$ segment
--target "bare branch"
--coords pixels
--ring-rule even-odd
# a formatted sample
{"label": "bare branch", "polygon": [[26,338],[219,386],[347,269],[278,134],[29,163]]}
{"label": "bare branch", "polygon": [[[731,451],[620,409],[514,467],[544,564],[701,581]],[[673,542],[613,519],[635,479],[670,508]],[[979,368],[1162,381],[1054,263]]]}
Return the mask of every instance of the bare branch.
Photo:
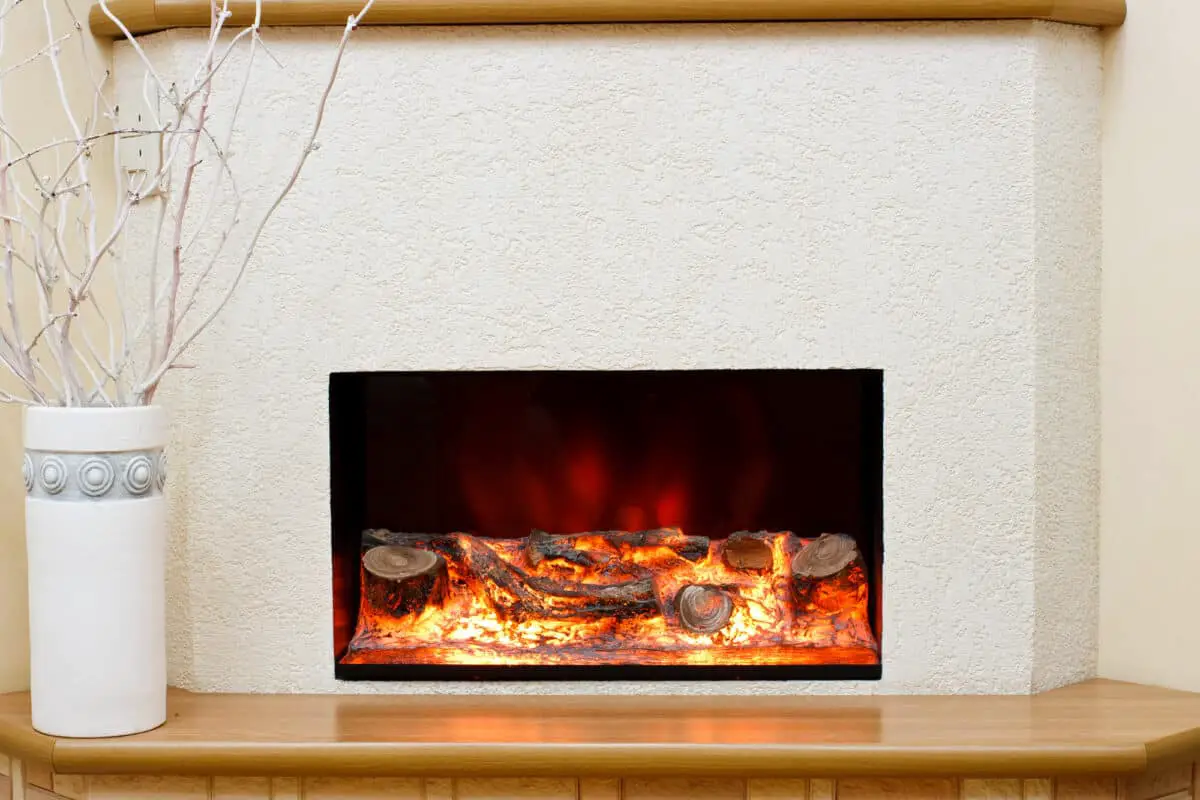
{"label": "bare branch", "polygon": [[71,37],[73,33],[67,33],[54,40],[48,45],[37,51],[18,63],[11,65],[0,71],[0,79],[31,63],[46,55],[50,51]]}
{"label": "bare branch", "polygon": [[0,402],[8,403],[16,405],[30,406],[45,405],[44,400],[32,400],[15,396],[0,390]]}
{"label": "bare branch", "polygon": [[[10,180],[7,167],[0,170],[0,208],[4,213],[3,224],[5,253],[2,266],[10,324],[18,346],[23,341],[22,328],[16,297],[16,288],[13,268],[14,254],[13,220],[9,215],[9,188]],[[26,354],[19,359],[20,374],[27,379],[34,379],[32,367]]]}
{"label": "bare branch", "polygon": [[62,312],[62,314],[53,315],[48,323],[43,326],[24,349],[25,356],[32,352],[38,341],[45,333],[57,325],[59,321],[74,315]]}
{"label": "bare branch", "polygon": [[4,353],[0,352],[0,360],[8,369],[14,373],[25,387],[32,397],[40,403],[44,404],[48,401],[45,395],[36,384],[35,380],[26,377],[18,370],[16,365],[10,356]]}
{"label": "bare branch", "polygon": [[308,158],[317,148],[316,139],[321,127],[330,95],[336,80],[350,35],[373,4],[374,0],[368,0],[359,13],[348,18],[336,51],[329,78],[318,102],[314,121],[296,164],[282,190],[278,193],[255,229],[233,280],[215,307],[173,350],[168,351],[159,366],[137,387],[137,392],[147,403],[151,401],[159,381],[169,368],[210,324],[226,305],[239,284],[252,257],[258,241],[271,218],[295,185]]}
{"label": "bare branch", "polygon": [[21,4],[22,0],[13,0],[13,2],[6,7],[0,10],[0,22],[4,19]]}
{"label": "bare branch", "polygon": [[164,97],[169,96],[168,87],[159,74],[136,38],[122,20],[115,15],[108,6],[107,0],[98,0],[103,14],[121,31],[125,41],[129,44],[147,71],[147,75],[153,79],[160,94]]}
{"label": "bare branch", "polygon": [[[172,269],[163,347],[165,353],[170,351],[176,330],[179,293],[183,270],[183,226],[197,166],[197,154],[200,141],[200,133],[191,136],[187,163],[176,216],[172,241]],[[205,70],[207,74],[196,126],[198,130],[203,130],[207,118],[212,91],[213,53],[221,25],[228,16],[227,5],[219,11],[213,4],[212,33],[206,59]]]}
{"label": "bare branch", "polygon": [[[263,211],[211,307],[200,302],[217,273],[242,210],[241,188],[231,161],[233,140],[261,49],[273,58],[260,37],[263,0],[255,0],[254,22],[227,37],[222,32],[231,15],[227,0],[210,0],[211,20],[203,51],[188,76],[176,84],[165,79],[144,48],[104,0],[98,0],[103,14],[121,30],[143,74],[143,87],[153,124],[118,128],[115,109],[104,93],[111,71],[86,69],[93,91],[88,109],[72,105],[60,49],[69,38],[77,38],[85,68],[94,62],[83,25],[68,0],[41,0],[46,36],[39,51],[0,71],[0,274],[8,310],[0,324],[0,364],[15,374],[28,397],[0,391],[0,402],[73,405],[150,403],[165,373],[195,366],[179,359],[225,307],[242,280],[265,229],[295,184],[316,143],[349,38],[375,0],[368,0],[357,15],[349,17],[336,48],[330,73],[316,104],[311,129],[287,179]],[[3,112],[3,81],[42,59],[49,63],[69,135],[27,149],[15,138]],[[114,157],[116,202],[112,210],[98,207],[90,174],[99,142],[110,142],[117,157],[121,140],[133,136],[157,136],[162,155],[154,171],[126,172]],[[148,283],[143,320],[135,327],[129,316],[124,276],[119,272],[129,249],[125,234],[135,211],[149,197],[158,204],[152,219]],[[219,133],[212,130],[217,78],[248,45],[248,53],[226,128],[224,115]],[[37,304],[35,319],[25,319],[16,301],[18,265],[28,270]],[[112,318],[106,293],[97,294],[100,273],[113,274],[119,319]],[[62,2],[72,30],[55,32],[51,2]],[[0,50],[6,15],[23,0],[0,0]],[[108,347],[83,317],[94,313],[103,327]],[[171,252],[170,271],[159,269],[160,252]],[[192,208],[206,190],[203,209]],[[200,167],[212,163],[211,179]],[[139,365],[148,343],[149,360]]]}
{"label": "bare branch", "polygon": [[0,165],[4,167],[10,167],[27,161],[40,153],[70,145],[77,147],[85,146],[96,141],[113,137],[148,135],[156,135],[161,134],[162,130],[146,128],[121,128],[83,136],[78,139],[71,138],[54,141],[37,147]]}

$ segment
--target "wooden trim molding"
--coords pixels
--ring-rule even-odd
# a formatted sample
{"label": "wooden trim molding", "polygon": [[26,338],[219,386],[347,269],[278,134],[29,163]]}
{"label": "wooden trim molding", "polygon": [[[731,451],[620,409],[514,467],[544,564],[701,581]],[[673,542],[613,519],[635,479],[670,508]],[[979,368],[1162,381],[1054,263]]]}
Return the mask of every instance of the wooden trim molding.
{"label": "wooden trim molding", "polygon": [[[1125,0],[377,0],[363,24],[378,25],[573,23],[626,22],[958,20],[1036,19],[1093,26],[1120,26],[1126,15]],[[109,0],[108,7],[136,35],[173,28],[209,27],[209,0]],[[310,26],[341,25],[363,5],[359,0],[263,0],[263,22],[269,26]],[[118,38],[122,34],[97,4],[89,14],[91,31],[99,37]],[[235,0],[229,5],[234,14],[230,25],[251,19],[253,2]]]}
{"label": "wooden trim molding", "polygon": [[1200,754],[1200,695],[1097,679],[1035,696],[866,696],[844,697],[764,696],[520,696],[234,695],[170,692],[168,723],[158,730],[129,737],[87,740],[46,737],[31,731],[28,694],[0,695],[0,753],[49,764],[56,774],[329,777],[439,777],[512,778],[685,777],[689,778],[926,777],[963,778],[1081,776],[1123,778],[1193,760]]}

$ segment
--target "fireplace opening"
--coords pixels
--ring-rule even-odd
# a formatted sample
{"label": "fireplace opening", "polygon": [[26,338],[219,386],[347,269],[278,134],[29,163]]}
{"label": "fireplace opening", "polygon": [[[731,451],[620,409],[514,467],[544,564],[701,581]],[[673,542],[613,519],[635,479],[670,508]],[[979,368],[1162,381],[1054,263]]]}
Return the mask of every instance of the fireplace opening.
{"label": "fireplace opening", "polygon": [[881,672],[882,469],[883,373],[877,370],[699,370],[691,371],[523,371],[334,373],[330,379],[331,478],[335,676],[341,679],[879,679]]}

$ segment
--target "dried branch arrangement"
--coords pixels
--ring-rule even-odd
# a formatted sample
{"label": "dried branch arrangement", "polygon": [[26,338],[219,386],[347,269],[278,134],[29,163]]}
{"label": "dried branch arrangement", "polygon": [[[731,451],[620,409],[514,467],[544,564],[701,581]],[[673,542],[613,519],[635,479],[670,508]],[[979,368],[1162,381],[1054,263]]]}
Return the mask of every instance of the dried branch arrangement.
{"label": "dried branch arrangement", "polygon": [[[92,104],[85,114],[69,101],[61,58],[67,47],[78,46],[92,65],[85,28],[65,0],[5,0],[0,6],[0,43],[8,15],[40,1],[45,23],[45,44],[30,57],[0,72],[0,239],[4,240],[0,274],[7,304],[0,314],[0,363],[16,377],[17,392],[0,392],[0,401],[32,405],[125,406],[150,404],[165,374],[181,367],[188,349],[222,311],[243,278],[266,226],[295,185],[308,158],[318,147],[317,138],[349,38],[374,1],[367,0],[359,13],[349,17],[333,54],[327,82],[314,103],[312,123],[299,147],[289,178],[271,196],[244,236],[230,237],[241,221],[242,196],[232,145],[239,112],[265,48],[261,35],[262,0],[256,0],[254,20],[244,27],[232,25],[229,0],[213,0],[206,48],[189,75],[164,76],[131,32],[101,0],[102,11],[121,30],[142,68],[147,109],[162,109],[138,127],[121,127],[111,95],[111,69],[92,69]],[[53,141],[19,142],[4,112],[4,89],[37,62],[48,62],[57,85],[57,102],[69,125],[69,135]],[[130,171],[121,167],[119,142],[137,136],[161,153],[153,169]],[[133,248],[150,256],[137,264],[126,258],[130,220],[137,208],[154,208],[152,232]],[[101,196],[93,172],[103,147],[112,150],[117,195],[111,205]],[[212,119],[218,85],[233,94],[219,125]],[[38,314],[29,319],[17,297],[21,286],[32,287]],[[55,27],[56,3],[65,7],[69,25]],[[236,238],[245,240],[233,253],[227,245]],[[255,143],[237,148],[253,153]],[[224,213],[215,213],[219,198]]]}

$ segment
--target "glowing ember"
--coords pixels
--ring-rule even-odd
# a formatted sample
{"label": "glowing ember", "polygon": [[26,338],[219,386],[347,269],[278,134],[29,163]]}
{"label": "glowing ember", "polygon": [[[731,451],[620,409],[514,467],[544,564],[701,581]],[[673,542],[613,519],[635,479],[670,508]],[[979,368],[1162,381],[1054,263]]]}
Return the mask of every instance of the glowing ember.
{"label": "glowing ember", "polygon": [[537,532],[523,539],[489,539],[466,534],[424,535],[369,531],[365,534],[358,627],[342,663],[409,664],[878,664],[878,648],[869,623],[867,578],[862,561],[849,537],[800,538],[790,533],[740,533],[720,542],[687,535],[675,528],[638,532],[602,532],[556,536]]}

